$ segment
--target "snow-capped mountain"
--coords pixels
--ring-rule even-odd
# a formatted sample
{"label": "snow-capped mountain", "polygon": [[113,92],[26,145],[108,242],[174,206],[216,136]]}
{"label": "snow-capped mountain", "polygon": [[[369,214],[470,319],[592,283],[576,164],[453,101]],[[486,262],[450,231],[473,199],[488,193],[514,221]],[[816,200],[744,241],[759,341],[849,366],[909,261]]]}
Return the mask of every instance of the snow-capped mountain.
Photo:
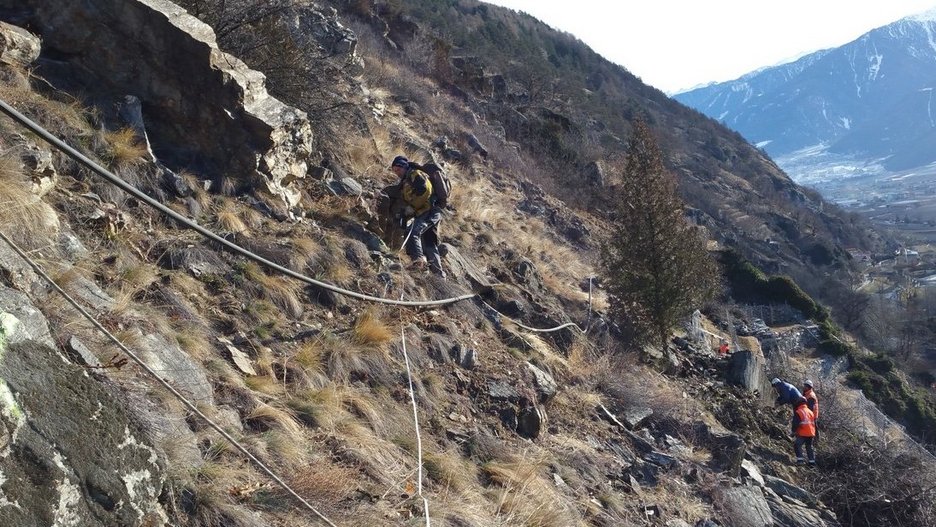
{"label": "snow-capped mountain", "polygon": [[[936,9],[873,30],[842,47],[815,52],[791,63],[752,72],[736,80],[712,85],[675,95],[675,99],[735,129],[753,143],[762,147],[780,162],[800,151],[819,148],[825,153],[860,161],[882,161],[886,170],[897,171],[930,164],[936,160],[936,39]],[[797,171],[810,169],[806,166],[798,165]]]}

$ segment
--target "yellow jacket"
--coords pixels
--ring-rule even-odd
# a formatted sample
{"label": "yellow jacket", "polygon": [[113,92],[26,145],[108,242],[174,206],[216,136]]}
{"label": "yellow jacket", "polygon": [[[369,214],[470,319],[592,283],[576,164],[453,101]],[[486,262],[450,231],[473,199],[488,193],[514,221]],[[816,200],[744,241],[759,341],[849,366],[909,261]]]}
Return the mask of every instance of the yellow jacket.
{"label": "yellow jacket", "polygon": [[410,171],[403,177],[402,186],[402,193],[404,201],[414,210],[414,215],[418,216],[430,210],[431,206],[432,185],[428,176],[420,170],[415,169]]}

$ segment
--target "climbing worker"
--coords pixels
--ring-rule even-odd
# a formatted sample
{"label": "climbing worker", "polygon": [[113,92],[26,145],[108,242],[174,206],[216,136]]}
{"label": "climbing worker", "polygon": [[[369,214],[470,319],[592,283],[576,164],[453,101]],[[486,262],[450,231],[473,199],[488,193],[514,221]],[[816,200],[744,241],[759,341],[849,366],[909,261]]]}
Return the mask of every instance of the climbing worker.
{"label": "climbing worker", "polygon": [[[804,399],[798,402],[795,408],[792,421],[791,433],[795,437],[794,446],[797,464],[803,464],[807,462],[812,466],[816,465],[813,441],[816,434],[815,421],[814,415]],[[803,446],[805,447],[807,458],[803,458]]]}
{"label": "climbing worker", "polygon": [[727,355],[729,351],[729,346],[726,340],[722,339],[719,348],[719,354],[722,356]]}
{"label": "climbing worker", "polygon": [[405,156],[396,156],[390,166],[391,171],[400,178],[401,191],[402,198],[406,205],[403,221],[412,218],[406,250],[412,261],[411,270],[425,270],[427,266],[434,273],[444,278],[445,274],[442,267],[438,244],[437,227],[442,217],[442,210],[434,200],[432,184],[427,174],[423,172],[417,164],[409,162]]}
{"label": "climbing worker", "polygon": [[806,400],[809,408],[814,413],[814,419],[818,421],[819,415],[819,405],[817,396],[814,390],[814,386],[811,380],[807,379],[804,383],[804,388],[802,393]]}
{"label": "climbing worker", "polygon": [[789,404],[795,408],[801,400],[804,404],[806,400],[798,389],[793,385],[783,381],[777,377],[771,380],[771,384],[778,394],[774,404],[776,406],[784,404]]}
{"label": "climbing worker", "polygon": [[807,406],[813,413],[816,431],[815,437],[815,441],[818,441],[819,433],[818,421],[819,417],[819,405],[817,396],[814,390],[813,382],[808,379],[804,381],[804,388],[802,392],[807,402]]}

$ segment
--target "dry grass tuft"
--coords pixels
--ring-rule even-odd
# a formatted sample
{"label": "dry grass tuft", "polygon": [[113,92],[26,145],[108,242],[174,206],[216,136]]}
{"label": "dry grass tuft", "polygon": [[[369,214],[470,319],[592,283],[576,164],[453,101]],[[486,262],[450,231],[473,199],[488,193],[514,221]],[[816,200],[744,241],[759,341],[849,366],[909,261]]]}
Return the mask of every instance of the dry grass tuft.
{"label": "dry grass tuft", "polygon": [[366,422],[372,431],[385,432],[384,412],[373,397],[362,391],[351,387],[330,385],[323,388],[309,390],[289,400],[288,405],[298,414],[301,419],[311,426],[317,426],[335,433],[341,427],[347,428],[350,423],[357,424],[360,419]]}
{"label": "dry grass tuft", "polygon": [[253,261],[245,261],[234,266],[239,271],[245,280],[251,282],[261,282],[266,276],[259,264],[258,264]]}
{"label": "dry grass tuft", "polygon": [[326,281],[339,284],[346,284],[357,275],[347,262],[343,248],[330,239],[322,253],[324,270],[323,276]]}
{"label": "dry grass tuft", "polygon": [[[255,488],[260,476],[239,460],[234,459],[228,460],[224,454],[224,447],[219,443],[215,443],[210,446],[204,462],[193,468],[181,467],[170,472],[169,485],[174,494],[170,499],[170,516],[173,525],[183,525],[187,527],[217,527],[222,525],[233,527],[247,527],[256,524],[241,507],[237,507],[232,498],[232,490],[237,489]],[[186,503],[184,508],[180,502]]]}
{"label": "dry grass tuft", "polygon": [[264,295],[291,317],[295,319],[301,317],[304,310],[302,304],[299,299],[299,295],[302,291],[302,287],[292,280],[277,276],[266,275],[261,272],[256,281],[263,289]]}
{"label": "dry grass tuft", "polygon": [[245,417],[245,421],[256,428],[263,430],[279,430],[291,436],[297,440],[301,438],[301,426],[291,412],[277,408],[261,402]]}
{"label": "dry grass tuft", "polygon": [[340,285],[349,283],[356,275],[352,268],[343,259],[339,259],[330,259],[326,266],[324,277],[326,281]]}
{"label": "dry grass tuft", "polygon": [[539,474],[542,468],[541,463],[524,459],[516,459],[508,461],[492,461],[485,464],[480,468],[490,481],[500,487],[492,496],[497,505],[497,515],[502,517],[505,524],[544,527],[569,527],[583,524],[582,519],[576,511],[565,504],[563,499],[557,492],[554,485]]}
{"label": "dry grass tuft", "polygon": [[37,249],[49,244],[49,239],[55,236],[59,228],[59,221],[56,212],[38,196],[30,191],[30,180],[23,170],[18,159],[9,154],[0,156],[0,229],[16,243],[25,249]]}
{"label": "dry grass tuft", "polygon": [[297,352],[291,358],[292,361],[297,363],[303,368],[319,372],[324,371],[324,355],[325,351],[318,341],[309,341],[302,344]]}
{"label": "dry grass tuft", "polygon": [[[366,381],[376,382],[377,384],[390,382],[390,358],[387,351],[387,346],[363,346],[353,341],[342,340],[334,336],[326,336],[319,340],[325,351],[325,361],[326,369],[330,378],[339,382]],[[376,344],[380,339],[367,341]],[[370,338],[377,338],[371,334]]]}
{"label": "dry grass tuft", "polygon": [[298,349],[284,358],[283,365],[288,371],[293,384],[306,388],[320,388],[326,385],[328,381],[325,371],[325,351],[317,341],[310,341],[302,344]]}
{"label": "dry grass tuft", "polygon": [[268,451],[277,457],[283,466],[301,466],[306,464],[311,456],[310,452],[305,446],[304,438],[299,434],[291,433],[281,430],[272,430],[263,435]]}
{"label": "dry grass tuft", "polygon": [[426,472],[430,478],[444,487],[448,490],[458,493],[465,492],[478,485],[478,470],[475,465],[466,461],[456,452],[443,452],[439,453],[426,453],[423,459]]}
{"label": "dry grass tuft", "polygon": [[176,341],[180,348],[192,357],[201,362],[203,362],[214,355],[214,348],[210,343],[207,336],[201,328],[194,325],[187,325],[187,326],[177,330],[175,334]]}
{"label": "dry grass tuft", "polygon": [[124,128],[113,132],[105,132],[104,137],[107,146],[105,155],[112,167],[121,168],[126,168],[136,166],[147,162],[148,150],[146,144],[137,135],[136,131],[130,128]]}
{"label": "dry grass tuft", "polygon": [[47,98],[33,90],[25,73],[17,67],[5,65],[4,77],[0,83],[0,98],[37,122],[52,134],[74,143],[80,142],[79,138],[90,138],[94,133],[94,128],[89,121],[89,111],[76,99],[66,102],[59,101]]}
{"label": "dry grass tuft", "polygon": [[353,496],[358,487],[358,480],[362,477],[358,470],[352,467],[344,465],[337,465],[325,460],[318,460],[310,465],[297,468],[289,477],[289,483],[298,494],[324,507],[323,513],[333,513],[339,509],[339,505]]}
{"label": "dry grass tuft", "polygon": [[335,431],[339,422],[348,416],[344,411],[340,394],[334,386],[328,386],[317,390],[309,390],[288,400],[287,405],[296,413],[299,418],[309,426],[318,427],[331,432]]}
{"label": "dry grass tuft", "polygon": [[278,397],[285,394],[286,388],[283,383],[271,375],[266,374],[264,375],[249,376],[244,378],[244,382],[248,388],[256,392],[273,397]]}
{"label": "dry grass tuft", "polygon": [[222,210],[217,213],[217,222],[219,230],[229,233],[249,236],[249,230],[247,225],[241,218],[230,204],[226,204]]}
{"label": "dry grass tuft", "polygon": [[262,229],[265,217],[262,213],[253,207],[249,207],[244,210],[243,215],[243,219],[250,229],[258,230]]}
{"label": "dry grass tuft", "polygon": [[391,330],[378,316],[374,310],[370,309],[364,311],[355,324],[352,331],[352,342],[357,345],[373,349],[385,350],[394,337],[394,335]]}
{"label": "dry grass tuft", "polygon": [[317,259],[319,254],[319,245],[314,241],[308,238],[296,238],[292,240],[292,244],[294,251],[294,264],[297,269],[305,269],[309,264]]}

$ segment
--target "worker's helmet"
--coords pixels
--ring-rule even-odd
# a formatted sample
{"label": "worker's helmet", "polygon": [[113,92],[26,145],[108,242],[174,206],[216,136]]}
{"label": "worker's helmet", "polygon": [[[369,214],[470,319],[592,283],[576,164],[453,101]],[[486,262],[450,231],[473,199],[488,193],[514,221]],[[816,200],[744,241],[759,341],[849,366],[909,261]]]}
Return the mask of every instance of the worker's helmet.
{"label": "worker's helmet", "polygon": [[808,379],[804,381],[804,386],[811,388],[813,387],[813,381],[812,381],[809,379]]}
{"label": "worker's helmet", "polygon": [[771,381],[771,385],[774,386],[780,383],[782,381],[778,378],[773,378]]}

